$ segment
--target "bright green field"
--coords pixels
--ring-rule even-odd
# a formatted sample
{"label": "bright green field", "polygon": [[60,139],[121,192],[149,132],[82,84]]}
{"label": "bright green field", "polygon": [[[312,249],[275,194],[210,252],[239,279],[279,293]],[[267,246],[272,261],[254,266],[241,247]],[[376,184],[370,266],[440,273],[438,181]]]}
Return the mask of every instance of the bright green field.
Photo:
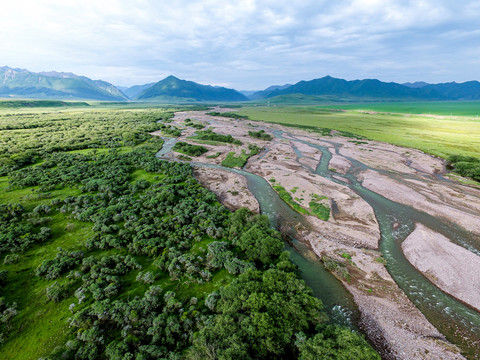
{"label": "bright green field", "polygon": [[334,109],[358,110],[399,113],[418,114],[431,114],[453,116],[471,116],[476,117],[480,115],[480,101],[448,101],[438,102],[426,101],[424,102],[380,102],[360,104],[340,105],[334,105],[322,106],[322,108]]}
{"label": "bright green field", "polygon": [[[480,119],[475,117],[459,116],[431,117],[423,115],[375,113],[371,114],[352,110],[342,111],[333,111],[317,106],[304,106],[264,107],[244,107],[238,112],[243,115],[248,115],[251,120],[265,121],[293,126],[304,127],[308,129],[325,128],[348,131],[371,139],[419,149],[432,154],[443,157],[453,154],[480,156]],[[401,105],[396,103],[387,109],[392,112],[400,110],[394,106],[420,106],[419,103],[405,103]],[[465,112],[471,111],[471,102],[465,102]],[[461,112],[460,103],[456,103],[457,112]],[[373,106],[386,106],[389,104],[378,104]]]}

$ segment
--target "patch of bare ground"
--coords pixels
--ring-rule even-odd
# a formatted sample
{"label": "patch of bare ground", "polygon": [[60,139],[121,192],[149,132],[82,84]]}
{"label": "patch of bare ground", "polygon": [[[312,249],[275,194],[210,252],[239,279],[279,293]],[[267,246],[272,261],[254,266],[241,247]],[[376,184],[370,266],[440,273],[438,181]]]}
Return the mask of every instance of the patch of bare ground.
{"label": "patch of bare ground", "polygon": [[477,310],[480,311],[480,257],[469,251],[457,245],[452,243],[444,236],[429,229],[421,224],[417,224],[415,229],[401,245],[407,259],[434,284],[445,292]]}
{"label": "patch of bare ground", "polygon": [[350,161],[342,156],[336,155],[333,149],[330,149],[331,154],[332,152],[332,157],[329,163],[329,168],[333,171],[337,172],[343,175],[345,175],[351,167],[352,165]]}
{"label": "patch of bare ground", "polygon": [[326,267],[330,269],[343,284],[352,295],[361,313],[361,326],[371,341],[380,351],[383,359],[464,359],[457,348],[449,343],[428,321],[405,295],[393,280],[383,264],[383,259],[380,252],[342,245],[335,241],[329,240],[317,233],[310,232],[302,239],[309,241],[314,251],[324,262]]}
{"label": "patch of bare ground", "polygon": [[357,160],[372,168],[400,173],[414,174],[419,172],[429,174],[435,174],[443,172],[444,168],[444,160],[432,156],[424,153],[418,150],[404,148],[397,146],[368,140],[368,144],[355,144],[344,138],[337,137],[334,141],[343,144],[340,150],[340,154]]}
{"label": "patch of bare ground", "polygon": [[361,173],[359,177],[362,181],[363,186],[391,200],[414,208],[423,211],[436,217],[445,219],[451,223],[458,224],[466,230],[480,236],[480,214],[479,191],[476,189],[454,183],[422,180],[407,180],[403,182],[372,170],[368,170]]}
{"label": "patch of bare ground", "polygon": [[218,169],[199,167],[194,167],[194,174],[199,182],[217,195],[219,201],[232,211],[240,208],[245,207],[254,212],[259,213],[259,205],[256,199],[247,188],[247,181],[244,176],[230,172]]}
{"label": "patch of bare ground", "polygon": [[[440,182],[435,175],[444,170],[444,162],[418,151],[372,141],[367,144],[354,144],[351,139],[338,136],[322,138],[317,134],[298,129],[285,128],[279,125],[256,122],[254,126],[247,121],[207,115],[203,112],[176,113],[174,124],[181,125],[187,117],[205,124],[217,133],[232,135],[244,145],[203,145],[210,151],[193,161],[219,164],[230,150],[238,153],[252,144],[269,150],[249,159],[246,170],[286,189],[294,201],[305,209],[311,211],[309,204],[316,196],[326,196],[331,209],[329,221],[324,221],[308,215],[309,229],[297,228],[300,239],[310,245],[316,254],[341,281],[352,294],[360,310],[363,326],[368,336],[381,352],[384,359],[463,359],[456,347],[448,343],[404,294],[386,270],[385,263],[378,249],[380,231],[372,207],[348,187],[313,173],[321,157],[321,153],[316,149],[296,140],[302,140],[329,148],[333,156],[329,166],[340,174],[348,173],[352,163],[345,157],[351,157],[374,169],[360,173],[366,187],[398,202],[418,207],[435,216],[442,215],[451,218],[465,216],[464,222],[454,221],[462,226],[476,219],[480,232],[479,204],[473,205],[474,200],[480,198],[480,192],[473,195],[467,187],[460,188]],[[216,193],[220,201],[232,209],[245,205],[258,211],[258,204],[246,187],[246,178],[221,170],[196,169],[195,173],[201,183]],[[248,137],[248,131],[261,128],[272,134],[271,129],[284,130],[283,139],[276,138],[268,142]],[[411,183],[399,182],[392,179],[395,174],[403,174]],[[340,154],[334,153],[332,143],[341,143]],[[186,137],[194,132],[184,131],[181,141],[194,142]],[[459,199],[468,201],[467,205],[461,207]],[[392,177],[382,174],[386,171],[391,172]],[[233,111],[217,108],[213,111]],[[457,210],[451,215],[447,214],[452,209]]]}

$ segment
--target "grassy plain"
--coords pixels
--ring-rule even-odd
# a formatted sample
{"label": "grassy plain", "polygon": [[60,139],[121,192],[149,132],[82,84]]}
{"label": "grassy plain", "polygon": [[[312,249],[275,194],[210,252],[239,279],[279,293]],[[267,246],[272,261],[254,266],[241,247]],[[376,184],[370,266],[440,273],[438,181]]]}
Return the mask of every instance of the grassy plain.
{"label": "grassy plain", "polygon": [[382,112],[402,113],[413,114],[430,114],[452,116],[471,116],[476,117],[480,115],[480,101],[424,101],[422,102],[376,102],[360,104],[334,105],[320,106],[323,108],[331,109],[360,110]]}
{"label": "grassy plain", "polygon": [[[249,116],[249,120],[256,120],[303,128],[311,130],[326,128],[350,132],[374,140],[382,141],[406,147],[416,148],[431,154],[443,157],[453,154],[467,155],[480,157],[480,119],[475,116],[444,116],[418,115],[395,113],[403,106],[405,111],[409,103],[390,103],[372,105],[373,110],[374,106],[383,107],[389,113],[366,113],[367,105],[348,105],[351,109],[355,108],[364,110],[331,110],[345,107],[346,105],[333,106],[328,109],[323,106],[281,106],[269,107],[265,106],[243,107],[238,113]],[[471,112],[473,102],[459,102],[454,105],[456,113]],[[434,103],[414,103],[413,108],[417,109],[426,104],[425,113],[432,113]],[[443,109],[448,109],[447,105],[452,103],[445,103]]]}

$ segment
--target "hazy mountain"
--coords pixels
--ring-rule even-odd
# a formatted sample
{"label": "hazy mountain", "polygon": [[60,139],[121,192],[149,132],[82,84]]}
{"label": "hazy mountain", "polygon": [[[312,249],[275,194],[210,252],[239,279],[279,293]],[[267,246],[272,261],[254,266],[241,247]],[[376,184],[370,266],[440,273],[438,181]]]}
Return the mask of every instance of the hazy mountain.
{"label": "hazy mountain", "polygon": [[253,95],[259,91],[257,90],[239,90],[239,92],[248,98],[249,98]]}
{"label": "hazy mountain", "polygon": [[389,82],[391,83],[382,82],[376,79],[371,79],[348,81],[327,76],[322,78],[309,81],[301,81],[293,85],[283,89],[277,89],[270,92],[264,97],[268,98],[282,95],[295,94],[299,94],[319,96],[334,96],[340,98],[377,99],[401,99],[405,100],[414,99],[430,99],[443,100],[443,96],[433,89],[411,88],[397,83]]}
{"label": "hazy mountain", "polygon": [[282,85],[273,85],[261,91],[258,91],[248,97],[253,100],[262,99],[268,97],[269,94],[276,90],[283,90],[293,85],[291,84],[286,84]]}
{"label": "hazy mountain", "polygon": [[423,87],[422,90],[433,91],[440,94],[444,97],[449,100],[480,100],[480,82],[476,81],[469,81],[462,83],[450,82],[448,83],[430,84]]}
{"label": "hazy mountain", "polygon": [[100,80],[93,80],[83,76],[79,76],[71,73],[49,72],[34,73],[24,69],[6,67],[0,67],[0,97],[21,98],[52,99],[84,99],[114,101],[123,101],[129,98],[113,85],[107,82]]}
{"label": "hazy mountain", "polygon": [[235,90],[222,87],[216,87],[208,85],[202,85],[191,81],[181,80],[173,76],[169,76],[146,89],[137,96],[136,100],[157,101],[247,101],[248,99],[242,94]]}
{"label": "hazy mountain", "polygon": [[417,82],[410,83],[412,82],[403,83],[402,85],[412,88],[421,88],[427,86],[425,85],[429,85],[428,83],[421,81],[417,81]]}
{"label": "hazy mountain", "polygon": [[117,86],[121,91],[131,99],[135,99],[140,93],[154,85],[156,83],[147,83],[149,84],[140,85],[136,85],[129,87],[119,87]]}

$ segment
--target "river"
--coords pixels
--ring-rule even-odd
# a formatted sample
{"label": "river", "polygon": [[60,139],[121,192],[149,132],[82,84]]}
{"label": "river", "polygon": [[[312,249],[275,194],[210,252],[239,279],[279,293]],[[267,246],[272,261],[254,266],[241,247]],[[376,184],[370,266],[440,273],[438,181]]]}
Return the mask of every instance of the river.
{"label": "river", "polygon": [[[387,199],[380,195],[363,187],[357,179],[357,174],[368,167],[356,160],[346,157],[353,165],[344,178],[329,170],[329,162],[332,156],[328,148],[296,138],[291,134],[269,129],[277,141],[283,139],[287,136],[319,150],[323,154],[317,168],[307,170],[350,188],[366,201],[373,209],[380,227],[381,236],[380,249],[387,262],[387,268],[393,279],[429,321],[453,343],[459,346],[468,357],[475,358],[480,347],[480,314],[440,290],[412,266],[405,257],[401,248],[401,243],[413,230],[416,223],[421,223],[429,228],[442,234],[457,244],[480,255],[477,241],[457,226],[443,222],[425,213]],[[285,248],[290,252],[292,261],[298,266],[305,281],[312,289],[314,294],[323,301],[332,322],[354,328],[359,318],[359,313],[350,295],[336,278],[329,272],[325,270],[316,256],[308,246],[295,240],[295,229],[299,224],[308,227],[304,218],[283,202],[265,179],[244,170],[226,168],[216,165],[191,162],[193,166],[216,168],[234,172],[247,178],[248,188],[258,201],[262,213],[267,215],[276,228],[288,233],[290,239]],[[161,158],[169,153],[177,139],[166,138],[164,146],[156,155]],[[330,142],[337,154],[341,145]],[[300,152],[296,151],[298,158],[303,156]]]}

